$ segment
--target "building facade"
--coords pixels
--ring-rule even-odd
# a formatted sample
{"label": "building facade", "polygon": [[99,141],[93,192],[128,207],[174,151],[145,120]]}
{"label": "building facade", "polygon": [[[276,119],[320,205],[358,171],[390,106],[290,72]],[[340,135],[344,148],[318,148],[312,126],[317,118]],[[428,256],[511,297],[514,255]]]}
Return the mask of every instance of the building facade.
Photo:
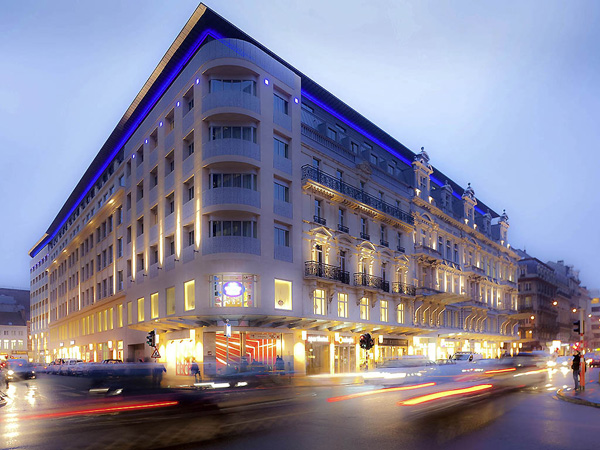
{"label": "building facade", "polygon": [[13,289],[4,289],[0,288],[0,360],[12,358],[29,358],[30,344],[28,338],[28,325],[27,316],[28,310],[23,306],[22,301],[29,298],[29,291]]}
{"label": "building facade", "polygon": [[[36,296],[32,298],[32,341],[39,360],[70,356],[95,361],[110,357],[133,361],[151,356],[145,341],[147,331],[157,330],[160,359],[173,374],[186,375],[192,359],[216,370],[256,360],[271,366],[280,355],[288,369],[308,374],[354,372],[367,358],[370,363],[406,354],[424,354],[435,360],[465,349],[495,357],[505,351],[517,337],[517,256],[507,243],[508,216],[495,213],[476,198],[472,188],[463,189],[432,166],[424,149],[416,155],[307,77],[209,9],[200,5],[117,126],[47,231],[30,252]],[[377,342],[368,355],[358,347],[358,337],[368,330]]]}

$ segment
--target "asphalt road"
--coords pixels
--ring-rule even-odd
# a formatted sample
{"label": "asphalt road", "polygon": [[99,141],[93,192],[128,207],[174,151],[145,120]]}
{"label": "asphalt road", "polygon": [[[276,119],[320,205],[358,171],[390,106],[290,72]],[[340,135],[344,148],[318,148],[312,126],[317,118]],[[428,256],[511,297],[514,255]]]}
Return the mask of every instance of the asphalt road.
{"label": "asphalt road", "polygon": [[[600,409],[571,404],[555,398],[556,389],[573,383],[570,374],[557,372],[544,386],[487,398],[470,404],[461,404],[448,410],[419,416],[412,408],[398,405],[398,401],[414,394],[391,392],[355,397],[346,396],[372,391],[372,386],[273,387],[266,389],[242,389],[208,393],[164,390],[111,396],[89,394],[89,380],[43,375],[39,379],[12,383],[8,391],[8,404],[0,409],[0,443],[5,448],[35,448],[120,449],[125,448],[280,449],[431,449],[597,449],[600,438]],[[73,414],[82,410],[101,411],[97,413]],[[598,380],[598,368],[590,376]],[[327,401],[340,396],[342,401]]]}

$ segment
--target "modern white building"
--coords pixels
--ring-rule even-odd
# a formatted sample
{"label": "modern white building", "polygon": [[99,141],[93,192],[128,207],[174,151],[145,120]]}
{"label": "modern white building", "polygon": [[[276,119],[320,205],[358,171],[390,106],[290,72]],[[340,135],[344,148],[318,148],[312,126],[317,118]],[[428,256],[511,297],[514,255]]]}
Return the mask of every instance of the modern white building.
{"label": "modern white building", "polygon": [[[173,374],[188,374],[190,360],[214,362],[218,369],[255,360],[272,366],[279,354],[288,368],[300,373],[354,372],[367,355],[358,347],[358,337],[368,330],[375,338],[376,346],[369,352],[370,362],[406,354],[426,354],[435,359],[466,349],[497,357],[516,337],[516,255],[507,243],[508,216],[498,214],[476,198],[472,188],[463,189],[431,165],[426,151],[415,154],[306,76],[205,6],[200,5],[150,76],[42,238],[30,251],[36,296],[32,297],[32,340],[37,358],[48,360],[65,355],[94,361],[109,357],[136,360],[149,357],[152,350],[145,344],[147,331],[157,330],[161,359]],[[231,326],[231,337],[225,336],[226,324]]]}

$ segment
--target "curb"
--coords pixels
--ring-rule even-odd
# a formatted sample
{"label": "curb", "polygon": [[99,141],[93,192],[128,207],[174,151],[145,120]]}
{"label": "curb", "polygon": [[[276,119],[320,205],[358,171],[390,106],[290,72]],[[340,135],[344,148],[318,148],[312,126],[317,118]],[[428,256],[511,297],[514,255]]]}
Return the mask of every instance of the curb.
{"label": "curb", "polygon": [[574,404],[578,404],[588,406],[599,408],[600,408],[600,403],[598,403],[586,400],[582,398],[578,398],[563,394],[564,389],[558,389],[557,394],[558,398],[564,401],[569,402]]}

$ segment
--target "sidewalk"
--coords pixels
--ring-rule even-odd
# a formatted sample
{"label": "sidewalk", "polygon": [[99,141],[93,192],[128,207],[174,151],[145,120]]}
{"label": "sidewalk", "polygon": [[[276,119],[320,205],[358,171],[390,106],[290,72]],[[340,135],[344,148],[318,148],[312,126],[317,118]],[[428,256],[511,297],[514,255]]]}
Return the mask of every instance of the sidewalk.
{"label": "sidewalk", "polygon": [[581,391],[575,391],[571,388],[558,390],[557,394],[560,399],[566,401],[573,403],[600,408],[600,384],[596,381],[586,383],[585,390]]}

